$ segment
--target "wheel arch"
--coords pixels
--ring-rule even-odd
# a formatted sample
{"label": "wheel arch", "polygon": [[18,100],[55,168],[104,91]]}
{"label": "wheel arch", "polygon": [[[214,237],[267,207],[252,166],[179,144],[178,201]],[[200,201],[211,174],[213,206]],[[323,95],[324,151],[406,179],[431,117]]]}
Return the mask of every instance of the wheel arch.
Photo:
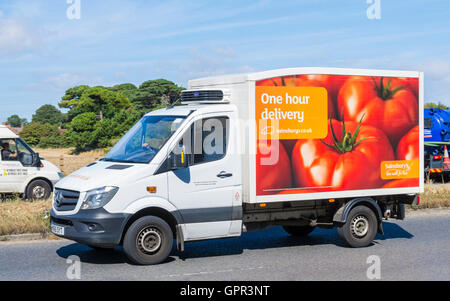
{"label": "wheel arch", "polygon": [[378,223],[378,233],[384,234],[382,227],[382,221],[383,217],[382,212],[380,207],[375,200],[369,197],[359,198],[353,199],[346,203],[341,206],[333,216],[333,222],[336,223],[342,224],[346,222],[349,214],[352,209],[357,206],[363,205],[371,209],[374,213],[377,219]]}

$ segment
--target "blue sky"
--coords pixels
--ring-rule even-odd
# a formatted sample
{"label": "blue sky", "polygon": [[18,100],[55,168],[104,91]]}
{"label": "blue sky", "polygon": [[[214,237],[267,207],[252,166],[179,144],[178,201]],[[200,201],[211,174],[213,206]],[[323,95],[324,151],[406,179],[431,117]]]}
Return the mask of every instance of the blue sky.
{"label": "blue sky", "polygon": [[369,20],[365,12],[369,6],[365,0],[230,1],[206,0],[181,1],[117,0],[81,0],[81,20],[68,20],[66,13],[68,0],[42,0],[24,1],[0,0],[0,122],[15,113],[30,120],[35,110],[44,104],[57,105],[67,88],[80,84],[108,86],[129,81],[137,85],[148,79],[166,78],[186,87],[188,79],[213,75],[268,70],[277,68],[309,66],[416,70],[425,72],[425,100],[450,104],[450,2],[433,0],[381,0],[381,20]]}

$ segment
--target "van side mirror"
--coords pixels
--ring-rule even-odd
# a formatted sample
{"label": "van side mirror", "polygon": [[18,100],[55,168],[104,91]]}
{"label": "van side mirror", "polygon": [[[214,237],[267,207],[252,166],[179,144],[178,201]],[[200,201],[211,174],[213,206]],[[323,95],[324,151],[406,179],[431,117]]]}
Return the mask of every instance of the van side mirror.
{"label": "van side mirror", "polygon": [[40,167],[41,163],[40,156],[39,158],[39,153],[32,153],[32,162],[31,166],[36,167]]}

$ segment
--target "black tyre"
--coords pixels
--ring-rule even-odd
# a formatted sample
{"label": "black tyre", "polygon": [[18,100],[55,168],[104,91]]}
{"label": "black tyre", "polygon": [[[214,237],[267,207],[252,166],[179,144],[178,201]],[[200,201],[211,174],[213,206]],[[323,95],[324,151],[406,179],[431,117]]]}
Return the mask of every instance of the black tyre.
{"label": "black tyre", "polygon": [[128,229],[125,235],[123,243],[123,247],[126,254],[130,260],[137,264],[144,265],[151,265],[163,262],[169,255],[172,249],[173,241],[173,234],[171,228],[163,219],[153,216],[145,216],[135,221]]}
{"label": "black tyre", "polygon": [[357,206],[350,210],[346,223],[342,225],[338,226],[338,234],[341,240],[346,244],[351,247],[357,248],[360,247],[365,247],[371,244],[376,235],[377,231],[378,222],[376,217],[373,211],[369,208],[365,206]]}
{"label": "black tyre", "polygon": [[293,236],[297,236],[299,237],[306,236],[312,232],[315,228],[315,227],[307,225],[305,226],[283,226],[283,229],[288,233]]}
{"label": "black tyre", "polygon": [[45,200],[49,198],[52,191],[50,186],[49,183],[43,180],[33,180],[28,186],[26,190],[25,195],[26,199],[34,201],[35,200]]}

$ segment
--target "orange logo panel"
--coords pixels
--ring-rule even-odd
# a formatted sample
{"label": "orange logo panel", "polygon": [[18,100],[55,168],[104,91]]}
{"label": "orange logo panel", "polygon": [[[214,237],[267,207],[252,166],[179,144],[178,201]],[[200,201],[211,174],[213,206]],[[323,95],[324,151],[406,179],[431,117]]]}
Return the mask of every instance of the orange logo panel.
{"label": "orange logo panel", "polygon": [[255,102],[256,100],[256,110],[257,136],[259,140],[272,139],[322,139],[326,137],[328,129],[327,122],[328,111],[327,104],[327,90],[322,87],[299,87],[277,86],[258,86],[256,89]]}
{"label": "orange logo panel", "polygon": [[396,161],[383,161],[381,164],[381,178],[386,180],[389,179],[398,179],[415,178],[419,178],[419,160],[400,160]]}

